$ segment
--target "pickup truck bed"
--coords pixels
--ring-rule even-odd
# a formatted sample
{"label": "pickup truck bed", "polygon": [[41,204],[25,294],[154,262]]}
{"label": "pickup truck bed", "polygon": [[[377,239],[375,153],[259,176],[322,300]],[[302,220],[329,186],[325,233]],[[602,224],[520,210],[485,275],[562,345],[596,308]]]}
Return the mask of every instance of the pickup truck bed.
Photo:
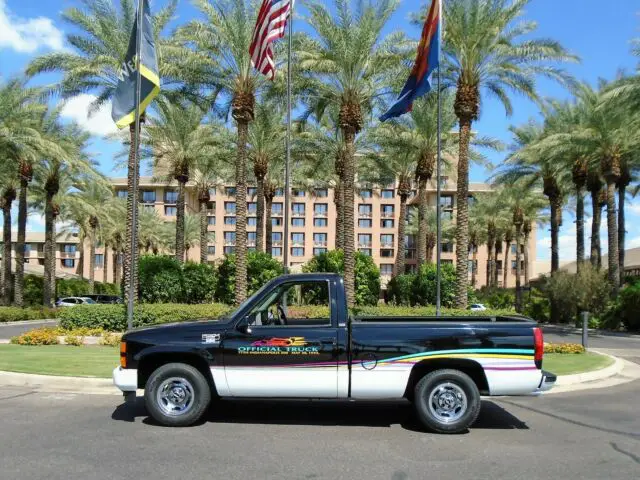
{"label": "pickup truck bed", "polygon": [[[447,433],[461,431],[473,423],[480,409],[480,395],[529,395],[552,388],[555,377],[542,371],[543,340],[535,321],[521,317],[349,317],[342,278],[332,274],[304,274],[279,277],[265,286],[228,318],[212,321],[183,323],[135,330],[124,335],[121,347],[121,365],[114,370],[114,382],[130,399],[138,388],[144,388],[147,407],[154,418],[167,425],[187,425],[198,420],[208,406],[212,397],[240,397],[366,399],[408,398],[414,402],[419,417],[429,429]],[[328,302],[328,307],[313,316],[296,316],[294,307],[288,309],[286,301],[280,302],[280,294],[303,283],[308,290],[297,290],[299,299],[304,294]],[[273,301],[278,307],[276,318],[261,306]],[[327,295],[322,296],[308,284],[325,287]]]}

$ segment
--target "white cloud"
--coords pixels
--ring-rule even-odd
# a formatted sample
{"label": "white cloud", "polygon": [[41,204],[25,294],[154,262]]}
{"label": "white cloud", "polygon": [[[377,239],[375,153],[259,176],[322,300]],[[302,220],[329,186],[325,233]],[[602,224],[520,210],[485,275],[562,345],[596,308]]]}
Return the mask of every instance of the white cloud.
{"label": "white cloud", "polygon": [[18,17],[12,14],[6,4],[6,0],[0,0],[0,49],[5,48],[9,48],[21,53],[32,53],[42,48],[54,50],[64,50],[64,34],[54,24],[52,20],[46,17],[39,17],[27,19]]}
{"label": "white cloud", "polygon": [[628,212],[632,214],[639,215],[640,217],[640,199],[637,198],[633,200],[636,203],[628,203],[625,207],[625,213]]}
{"label": "white cloud", "polygon": [[96,96],[89,94],[81,94],[66,101],[61,113],[62,116],[78,123],[84,130],[93,135],[100,136],[104,136],[114,133],[118,131],[111,117],[111,102],[105,104],[93,115],[89,116],[89,105],[96,100]]}
{"label": "white cloud", "polygon": [[626,249],[635,248],[636,248],[640,247],[640,236],[639,236],[629,239],[625,242],[626,244]]}

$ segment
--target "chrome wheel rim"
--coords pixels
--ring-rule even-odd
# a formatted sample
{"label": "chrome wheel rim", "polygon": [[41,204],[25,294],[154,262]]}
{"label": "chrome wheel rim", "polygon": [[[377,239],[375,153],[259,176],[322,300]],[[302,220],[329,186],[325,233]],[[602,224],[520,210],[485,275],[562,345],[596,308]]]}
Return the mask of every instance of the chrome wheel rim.
{"label": "chrome wheel rim", "polygon": [[194,390],[192,384],[186,379],[178,377],[171,377],[162,382],[157,391],[156,397],[157,403],[164,414],[171,416],[178,416],[183,415],[189,411],[192,407],[194,402]]}
{"label": "chrome wheel rim", "polygon": [[467,397],[463,389],[459,386],[450,382],[445,382],[437,385],[432,389],[428,397],[428,406],[431,413],[439,422],[446,423],[452,423],[460,419],[465,413],[467,409]]}

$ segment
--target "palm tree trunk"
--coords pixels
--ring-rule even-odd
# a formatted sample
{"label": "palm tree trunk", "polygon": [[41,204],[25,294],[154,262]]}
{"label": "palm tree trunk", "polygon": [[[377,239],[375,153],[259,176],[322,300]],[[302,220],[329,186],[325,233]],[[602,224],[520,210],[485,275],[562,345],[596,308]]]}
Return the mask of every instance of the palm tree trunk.
{"label": "palm tree trunk", "polygon": [[601,216],[600,191],[598,190],[591,190],[592,212],[591,246],[591,251],[590,258],[592,266],[599,270],[601,267],[601,253],[600,238]]}
{"label": "palm tree trunk", "polygon": [[271,214],[273,199],[274,198],[270,196],[265,196],[265,213],[266,211],[265,220],[265,251],[268,255],[272,255],[272,231],[273,227],[272,223]]}
{"label": "palm tree trunk", "polygon": [[524,282],[525,286],[529,287],[529,240],[531,228],[530,223],[529,226],[525,226],[524,231]]}
{"label": "palm tree trunk", "polygon": [[559,267],[559,232],[560,222],[559,222],[561,211],[560,198],[555,196],[549,199],[550,203],[551,217],[550,221],[551,225],[551,272],[552,274],[558,271]]}
{"label": "palm tree trunk", "polygon": [[175,257],[178,262],[182,264],[185,260],[185,240],[184,236],[185,222],[185,181],[181,179],[178,182],[178,191],[176,223],[176,235],[175,242],[176,246]]}
{"label": "palm tree trunk", "polygon": [[112,267],[113,283],[118,286],[120,282],[120,278],[119,271],[120,273],[118,258],[119,253],[118,249],[114,246],[113,248],[112,246],[112,255],[113,263]]}
{"label": "palm tree trunk", "polygon": [[47,191],[45,195],[45,231],[44,254],[44,269],[43,292],[43,304],[46,308],[52,306],[52,296],[55,296],[55,292],[51,292],[51,287],[52,271],[51,273],[52,264],[51,257],[53,253],[54,237],[53,227],[54,225],[53,202],[53,192]]}
{"label": "palm tree trunk", "polygon": [[80,276],[83,280],[84,278],[84,259],[85,253],[84,242],[85,238],[81,238],[79,242],[78,243],[79,251],[79,255],[78,264],[76,268],[76,274]]}
{"label": "palm tree trunk", "polygon": [[104,243],[103,252],[103,279],[102,281],[103,285],[109,283],[108,280],[108,276],[109,268],[108,270],[109,262],[108,258],[109,254],[109,251],[107,242]]}
{"label": "palm tree trunk", "polygon": [[342,180],[339,180],[336,184],[334,195],[334,202],[336,206],[336,229],[335,248],[344,250],[344,193]]}
{"label": "palm tree trunk", "polygon": [[14,304],[19,307],[24,307],[24,299],[23,294],[24,290],[24,269],[26,229],[27,217],[27,197],[28,181],[23,176],[20,181],[20,185],[18,209],[18,229],[16,247],[15,246],[16,253],[15,255],[16,261],[14,291]]}
{"label": "palm tree trunk", "polygon": [[208,202],[201,201],[199,209],[200,221],[200,263],[205,265],[208,261],[208,217],[207,210]]}
{"label": "palm tree trunk", "polygon": [[247,222],[247,173],[246,168],[247,154],[246,149],[248,133],[248,121],[237,120],[238,136],[238,147],[237,158],[235,168],[236,190],[236,244],[235,248],[236,262],[236,276],[235,301],[237,305],[241,304],[246,299],[247,293],[247,230],[246,226]]}
{"label": "palm tree trunk", "polygon": [[475,288],[477,283],[477,252],[478,246],[476,243],[472,243],[472,275],[471,284],[473,288]]}
{"label": "palm tree trunk", "polygon": [[405,248],[406,211],[407,199],[406,195],[401,195],[400,200],[400,209],[398,221],[398,244],[395,265],[395,274],[398,275],[404,274],[405,268],[405,259],[406,255]]}
{"label": "palm tree trunk", "polygon": [[625,238],[626,234],[625,215],[625,206],[626,186],[622,183],[618,189],[618,249],[619,263],[620,285],[624,285],[625,275]]}
{"label": "palm tree trunk", "polygon": [[616,211],[615,188],[615,182],[609,179],[607,181],[607,218],[608,240],[608,278],[613,287],[614,294],[617,294],[620,283],[618,249],[618,237]]}
{"label": "palm tree trunk", "polygon": [[469,147],[471,131],[471,117],[463,116],[460,120],[458,169],[457,174],[457,205],[456,228],[455,234],[456,242],[456,273],[455,296],[455,307],[461,309],[467,309],[468,293],[468,245],[469,241],[468,234],[468,204],[469,170]]}
{"label": "palm tree trunk", "polygon": [[90,254],[89,263],[89,293],[93,294],[95,290],[95,259],[96,251],[97,227],[93,226],[90,226],[90,237],[89,239],[90,243],[89,256]]}
{"label": "palm tree trunk", "polygon": [[515,289],[516,287],[515,300],[516,298],[515,306],[516,312],[520,313],[522,309],[522,302],[521,279],[521,260],[520,256],[521,236],[522,225],[518,223],[515,227],[515,238],[516,250],[515,254],[516,268]]}
{"label": "palm tree trunk", "polygon": [[137,205],[138,199],[134,198],[133,185],[139,183],[139,169],[136,163],[135,140],[135,122],[130,125],[130,147],[128,159],[127,196],[127,210],[124,259],[123,265],[124,275],[124,288],[125,304],[128,304],[129,296],[129,290],[133,285],[133,301],[137,300],[138,296],[138,267],[139,249],[136,242],[132,251],[132,239],[135,227],[137,233],[138,225],[133,226],[133,213],[134,205]]}
{"label": "palm tree trunk", "polygon": [[[498,286],[499,270],[498,268],[499,250],[501,250],[502,243],[501,240],[497,239],[496,238],[494,254],[495,258],[494,265],[494,269],[493,274],[494,272],[493,282],[493,286],[497,288]],[[504,264],[503,267],[504,269]]]}
{"label": "palm tree trunk", "polygon": [[577,273],[580,273],[584,262],[585,249],[584,236],[584,197],[583,188],[579,186],[576,189],[576,196],[577,200],[576,209],[576,233],[577,237],[576,242],[576,262]]}
{"label": "palm tree trunk", "polygon": [[11,302],[11,272],[12,243],[11,234],[12,219],[11,211],[16,192],[12,189],[8,189],[3,194],[2,204],[3,220],[3,259],[2,272],[3,288],[1,294],[3,304],[8,306]]}
{"label": "palm tree trunk", "polygon": [[256,237],[256,252],[264,252],[265,217],[264,188],[264,178],[257,178],[257,188],[256,201],[257,205],[256,220],[257,224]]}
{"label": "palm tree trunk", "polygon": [[487,276],[486,281],[486,287],[492,287],[493,281],[493,272],[495,267],[495,263],[493,259],[494,251],[494,243],[493,239],[489,236],[487,243],[487,250],[488,254],[487,257],[487,267],[486,272]]}
{"label": "palm tree trunk", "polygon": [[427,261],[427,249],[428,211],[427,180],[421,177],[419,180],[419,187],[418,191],[419,205],[418,228],[417,257],[417,264],[418,268]]}
{"label": "palm tree trunk", "polygon": [[507,285],[508,277],[508,271],[510,270],[509,265],[510,243],[511,242],[505,242],[504,264],[503,265],[503,288],[507,288],[508,284]]}
{"label": "palm tree trunk", "polygon": [[50,247],[50,280],[49,278],[52,304],[56,302],[57,296],[56,271],[56,241],[55,243],[56,235],[56,216],[54,212],[54,216],[52,224],[52,240]]}
{"label": "palm tree trunk", "polygon": [[354,219],[354,201],[355,193],[354,189],[355,177],[355,133],[348,128],[344,129],[345,147],[346,152],[345,157],[343,192],[344,228],[344,276],[345,288],[348,306],[351,307],[355,305],[355,243],[354,234],[355,230]]}

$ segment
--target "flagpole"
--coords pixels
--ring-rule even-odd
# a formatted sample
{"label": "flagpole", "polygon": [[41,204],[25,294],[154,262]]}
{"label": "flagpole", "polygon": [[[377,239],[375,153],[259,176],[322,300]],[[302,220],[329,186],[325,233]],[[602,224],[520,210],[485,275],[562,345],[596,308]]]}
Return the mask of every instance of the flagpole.
{"label": "flagpole", "polygon": [[436,207],[437,211],[437,243],[436,258],[437,270],[436,293],[436,316],[441,316],[441,251],[442,247],[441,216],[441,119],[441,70],[442,28],[443,24],[442,11],[442,0],[440,0],[438,5],[439,9],[439,24],[438,60],[437,83],[437,170],[436,174],[437,178]]}
{"label": "flagpole", "polygon": [[290,185],[291,139],[292,95],[291,87],[292,79],[292,45],[293,25],[294,1],[291,1],[288,29],[287,66],[287,119],[286,142],[285,179],[285,187],[284,240],[283,244],[284,248],[283,258],[285,274],[289,273],[289,246],[290,202]]}
{"label": "flagpole", "polygon": [[129,267],[129,284],[127,314],[127,324],[130,331],[133,327],[134,291],[137,266],[137,216],[138,204],[137,197],[139,158],[140,135],[140,114],[141,92],[141,60],[142,38],[142,28],[144,17],[143,4],[143,0],[139,0],[138,4],[136,37],[136,79],[135,102],[135,121],[134,144],[134,163],[132,189],[132,221],[130,246],[131,260]]}

